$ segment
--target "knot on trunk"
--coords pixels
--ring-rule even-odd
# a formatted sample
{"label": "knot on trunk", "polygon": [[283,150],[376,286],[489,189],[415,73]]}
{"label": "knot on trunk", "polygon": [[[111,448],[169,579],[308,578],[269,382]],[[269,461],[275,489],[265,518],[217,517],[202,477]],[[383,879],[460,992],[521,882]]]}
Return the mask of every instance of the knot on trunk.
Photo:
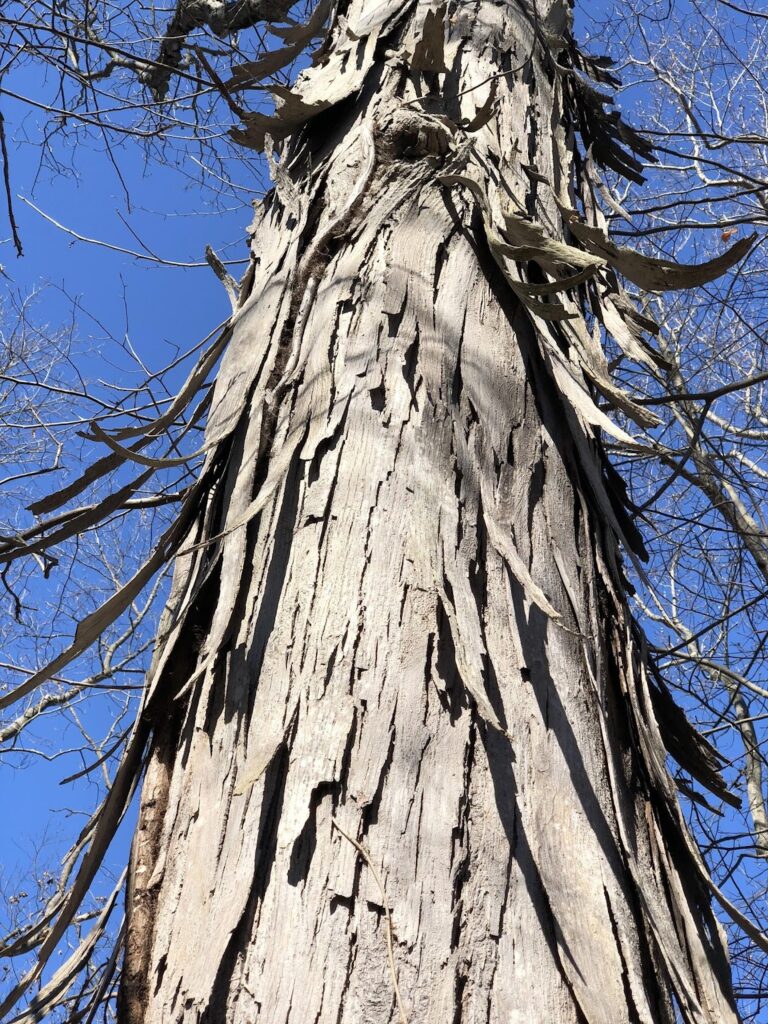
{"label": "knot on trunk", "polygon": [[450,151],[457,128],[446,118],[428,114],[412,108],[404,108],[393,112],[380,124],[380,150],[395,159],[401,158],[412,159],[428,157],[443,159]]}

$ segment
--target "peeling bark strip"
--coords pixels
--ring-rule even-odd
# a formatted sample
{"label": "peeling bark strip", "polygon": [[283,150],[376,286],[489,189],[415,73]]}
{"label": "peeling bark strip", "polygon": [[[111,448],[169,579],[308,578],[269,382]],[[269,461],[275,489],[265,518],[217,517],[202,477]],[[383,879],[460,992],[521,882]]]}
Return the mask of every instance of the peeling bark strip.
{"label": "peeling bark strip", "polygon": [[[669,775],[641,641],[627,611],[618,544],[636,557],[643,547],[608,479],[595,428],[623,434],[594,402],[593,390],[645,425],[649,414],[616,388],[584,309],[593,311],[632,359],[660,361],[614,272],[652,289],[694,284],[723,271],[744,249],[699,269],[647,260],[609,242],[595,199],[598,163],[637,178],[648,146],[610,112],[589,78],[605,83],[606,70],[577,53],[562,0],[442,3],[354,0],[337,5],[323,53],[292,90],[279,88],[275,116],[253,115],[237,137],[248,146],[289,138],[276,190],[256,212],[253,287],[241,308],[218,379],[208,430],[209,462],[225,468],[200,517],[196,546],[180,561],[145,706],[156,722],[180,714],[180,728],[155,732],[133,860],[121,1021],[376,1024],[406,1018],[414,1024],[651,1024],[735,1022],[723,935],[711,911],[703,868],[683,823]],[[700,743],[696,776],[717,790],[717,769]],[[577,130],[591,147],[592,162],[574,161]],[[678,757],[685,729],[674,719]]]}

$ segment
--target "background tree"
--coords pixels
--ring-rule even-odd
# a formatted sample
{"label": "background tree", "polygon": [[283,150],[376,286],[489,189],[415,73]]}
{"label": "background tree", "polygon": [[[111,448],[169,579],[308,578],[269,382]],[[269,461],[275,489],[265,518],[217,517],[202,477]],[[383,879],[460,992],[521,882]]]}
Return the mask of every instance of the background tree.
{"label": "background tree", "polygon": [[[731,786],[743,795],[743,814],[716,815],[699,804],[691,808],[694,827],[714,873],[765,928],[765,661],[765,453],[763,249],[759,244],[734,276],[701,290],[695,302],[684,296],[654,300],[653,309],[664,329],[665,351],[674,364],[673,376],[654,385],[648,399],[666,421],[665,434],[646,438],[634,452],[621,452],[619,468],[648,521],[655,593],[644,604],[643,617],[660,650],[663,673],[699,725],[729,759]],[[618,181],[615,195],[633,214],[628,225],[620,208],[609,212],[617,233],[642,238],[660,254],[707,252],[765,222],[765,19],[693,2],[671,14],[664,5],[616,5],[611,21],[595,27],[625,62],[619,73],[641,103],[643,123],[666,166],[649,187],[629,197]],[[765,957],[736,929],[730,934],[737,988],[745,1016],[763,1017]]]}
{"label": "background tree", "polygon": [[[716,750],[689,728],[670,698],[659,658],[630,612],[621,544],[646,605],[657,593],[636,519],[696,468],[693,484],[731,524],[734,539],[757,561],[759,528],[735,515],[712,484],[703,423],[716,401],[745,388],[692,390],[677,353],[650,315],[673,322],[646,294],[709,287],[753,248],[754,237],[726,237],[694,267],[620,247],[608,239],[602,202],[615,214],[612,173],[638,184],[652,148],[610,109],[608,64],[577,49],[567,8],[556,2],[425,6],[403,2],[318,6],[300,26],[280,4],[183,5],[154,44],[126,47],[126,23],[68,11],[63,24],[7,19],[30,43],[16,52],[42,53],[83,92],[76,116],[104,127],[104,112],[87,110],[103,79],[128,89],[137,76],[156,98],[125,131],[158,134],[213,89],[243,121],[234,141],[268,154],[276,185],[253,220],[252,263],[237,291],[214,256],[209,257],[235,297],[234,314],[157,417],[119,403],[89,431],[110,453],[33,510],[49,519],[4,542],[6,559],[47,551],[127,508],[155,474],[179,497],[179,509],[142,569],[78,627],[73,644],[4,698],[3,707],[28,698],[82,653],[176,555],[174,583],[140,709],[106,799],[84,831],[61,886],[38,923],[10,942],[7,953],[36,952],[35,966],[5,1000],[8,1011],[35,982],[63,940],[145,767],[139,822],[130,863],[119,1019],[316,1019],[654,1021],[736,1020],[723,936],[709,906],[710,892],[757,946],[766,944],[733,895],[715,886],[687,830],[665,762],[668,750],[689,778],[730,802]],[[295,59],[314,36],[321,45],[294,87],[274,86],[276,113],[243,109],[242,93]],[[88,961],[113,902],[98,927],[34,997],[28,1013],[39,1016],[57,1004]],[[679,609],[680,557],[669,563],[661,621],[691,648],[700,638]],[[662,485],[641,477],[654,501],[627,496],[599,433],[615,444],[630,484],[650,457],[669,469]],[[223,72],[241,45],[230,33],[267,23],[285,42]],[[77,512],[58,510],[113,470],[120,486]],[[207,416],[202,470],[185,486],[191,457],[182,440]],[[107,971],[70,1013],[87,1017],[109,992]],[[735,681],[728,663],[716,662],[710,682]],[[190,132],[208,146],[208,122],[198,116]],[[209,31],[226,41],[212,51],[199,37]],[[201,389],[223,354],[212,395]],[[740,598],[736,576],[727,588],[732,611]],[[667,425],[651,408],[672,409]]]}

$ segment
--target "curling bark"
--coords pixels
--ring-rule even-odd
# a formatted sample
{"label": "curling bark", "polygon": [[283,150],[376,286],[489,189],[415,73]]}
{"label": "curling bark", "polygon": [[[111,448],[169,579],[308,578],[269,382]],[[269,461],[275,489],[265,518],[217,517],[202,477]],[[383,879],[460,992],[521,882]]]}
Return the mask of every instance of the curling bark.
{"label": "curling bark", "polygon": [[658,359],[615,273],[650,287],[680,287],[718,274],[742,251],[694,272],[612,247],[593,197],[600,162],[635,177],[647,146],[611,113],[591,82],[608,76],[576,50],[563,3],[486,0],[433,7],[409,0],[353,0],[336,8],[326,44],[294,90],[279,89],[276,116],[253,115],[238,137],[255,149],[283,142],[274,191],[256,211],[249,271],[215,391],[207,436],[206,498],[178,565],[142,715],[152,737],[130,874],[120,1022],[335,1022],[621,1024],[735,1022],[724,939],[710,907],[706,874],[683,823],[665,763],[665,746],[722,796],[711,749],[685,729],[649,670],[641,636],[629,617],[619,544],[635,559],[642,549],[599,444],[598,427],[622,435],[593,400],[595,390],[629,417],[649,417],[612,385],[599,340],[600,321],[634,359]]}

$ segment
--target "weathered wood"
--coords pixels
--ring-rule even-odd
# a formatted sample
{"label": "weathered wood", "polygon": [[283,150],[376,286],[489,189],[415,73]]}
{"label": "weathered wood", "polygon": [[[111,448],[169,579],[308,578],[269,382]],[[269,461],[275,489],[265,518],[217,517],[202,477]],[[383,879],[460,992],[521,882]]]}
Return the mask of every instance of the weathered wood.
{"label": "weathered wood", "polygon": [[[735,1021],[722,934],[711,912],[701,869],[677,808],[650,696],[641,646],[626,606],[617,546],[628,529],[606,486],[593,425],[603,423],[586,383],[600,374],[609,400],[612,386],[583,316],[587,276],[594,307],[622,323],[627,347],[648,351],[621,313],[611,270],[582,249],[574,225],[574,73],[563,4],[483,1],[446,5],[356,0],[341,6],[326,55],[279,104],[283,122],[257,117],[241,138],[255,145],[302,130],[288,149],[294,190],[273,192],[254,218],[254,278],[220,371],[206,440],[226,468],[195,539],[219,538],[182,560],[155,664],[146,713],[181,725],[156,731],[131,869],[127,960],[121,1002],[122,1022],[378,1024],[398,1020],[395,977],[411,1024],[672,1024],[724,1024]],[[463,132],[485,110],[477,133]],[[387,951],[392,921],[394,972]]]}

